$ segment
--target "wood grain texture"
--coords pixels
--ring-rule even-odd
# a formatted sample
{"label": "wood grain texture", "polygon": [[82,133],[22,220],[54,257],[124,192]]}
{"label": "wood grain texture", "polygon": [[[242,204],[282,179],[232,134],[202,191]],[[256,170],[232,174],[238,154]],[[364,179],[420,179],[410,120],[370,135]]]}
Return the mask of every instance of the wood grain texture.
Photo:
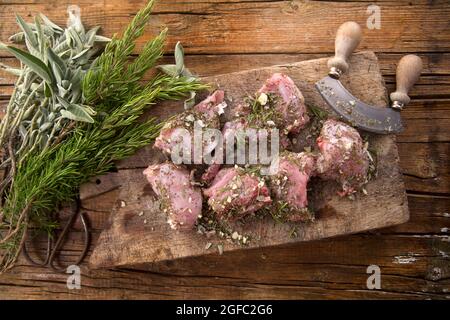
{"label": "wood grain texture", "polygon": [[[82,266],[82,290],[67,290],[65,275],[56,274],[46,269],[30,266],[21,258],[18,268],[0,277],[0,299],[80,299],[193,298],[356,299],[450,299],[449,266],[450,244],[450,192],[448,172],[450,161],[449,117],[450,111],[450,31],[448,18],[450,7],[448,1],[396,1],[376,1],[382,10],[382,30],[364,30],[361,49],[376,50],[382,73],[389,92],[394,90],[395,66],[402,54],[417,53],[424,61],[424,71],[418,83],[411,91],[413,101],[403,113],[408,126],[406,133],[397,137],[401,167],[407,191],[411,218],[409,222],[398,226],[350,236],[262,249],[249,250],[155,264],[151,270],[89,270],[85,262]],[[208,76],[329,56],[333,51],[333,34],[340,23],[352,18],[364,25],[367,6],[374,1],[308,1],[286,21],[298,27],[294,32],[279,31],[288,13],[279,14],[274,20],[266,16],[289,5],[289,1],[251,6],[255,1],[231,0],[194,0],[187,2],[179,0],[160,0],[159,8],[173,12],[159,15],[171,28],[165,61],[170,61],[174,42],[180,39],[188,48],[187,65],[199,75]],[[122,29],[144,0],[133,1],[131,5],[120,1],[109,1],[115,11],[102,7],[104,2],[40,0],[9,0],[0,3],[0,39],[5,41],[12,30],[18,30],[12,13],[17,12],[30,19],[29,14],[41,11],[61,24],[65,23],[64,11],[68,4],[79,3],[89,26],[102,24],[107,35]],[[110,214],[110,209],[118,195],[116,190],[83,202],[89,217],[95,243]],[[61,258],[62,263],[69,264],[82,249],[80,232],[73,232],[65,245]],[[379,264],[382,272],[382,290],[368,290],[366,286],[366,267],[371,264]],[[12,89],[13,78],[3,73],[0,77],[0,104],[4,105]],[[0,62],[14,63],[4,52],[0,52]],[[151,24],[142,43],[152,35],[156,24]],[[36,245],[38,253],[43,254],[44,241]],[[239,25],[247,24],[243,30],[232,26],[240,19]],[[211,8],[203,14],[202,5]],[[307,36],[315,42],[301,40]]]}
{"label": "wood grain texture", "polygon": [[[161,23],[169,28],[168,48],[172,48],[178,39],[182,39],[187,53],[266,53],[275,52],[294,53],[298,52],[311,53],[334,51],[334,35],[339,25],[345,21],[353,20],[365,27],[368,16],[366,12],[368,4],[363,2],[297,1],[239,1],[231,4],[225,1],[210,2],[201,0],[187,2],[166,0],[158,2],[146,33],[139,42],[139,47],[159,30]],[[445,1],[432,3],[423,1],[413,2],[392,1],[381,4],[383,18],[381,28],[372,30],[364,28],[363,39],[360,48],[388,52],[432,51],[444,52],[450,50],[449,21],[445,17],[450,15],[450,9]],[[105,35],[109,36],[122,31],[131,17],[143,6],[146,0],[132,1],[111,0],[103,2],[84,0],[76,0],[69,3],[81,6],[83,21],[88,25],[101,24]],[[15,13],[28,18],[38,12],[44,12],[57,23],[64,24],[67,18],[60,13],[66,12],[67,1],[48,1],[42,0],[24,4],[11,4],[0,7],[2,22],[0,26],[0,39],[7,39],[17,28],[13,22]]]}

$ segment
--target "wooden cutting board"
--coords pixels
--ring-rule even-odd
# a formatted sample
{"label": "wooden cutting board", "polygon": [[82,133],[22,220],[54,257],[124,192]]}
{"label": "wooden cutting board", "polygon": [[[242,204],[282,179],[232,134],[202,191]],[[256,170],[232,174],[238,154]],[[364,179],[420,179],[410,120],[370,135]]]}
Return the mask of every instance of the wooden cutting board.
{"label": "wooden cutting board", "polygon": [[[91,267],[95,268],[139,265],[167,260],[211,254],[217,254],[219,247],[225,251],[279,245],[291,242],[305,241],[353,233],[405,223],[409,218],[408,208],[405,190],[398,164],[398,153],[394,136],[384,136],[370,135],[369,140],[371,148],[377,151],[377,176],[366,187],[367,195],[358,194],[355,200],[340,198],[329,184],[317,185],[321,205],[315,206],[316,218],[314,222],[305,224],[277,224],[269,217],[239,226],[239,234],[249,235],[251,239],[245,247],[214,235],[207,237],[194,231],[172,231],[166,221],[165,214],[159,210],[159,203],[142,174],[143,169],[150,164],[163,161],[163,156],[149,145],[134,156],[118,164],[119,171],[99,177],[82,186],[80,192],[81,200],[91,198],[116,188],[120,189],[118,198],[107,225],[101,234],[90,260]],[[205,78],[204,80],[225,91],[228,104],[231,108],[245,97],[255,92],[270,75],[279,71],[290,76],[302,92],[308,105],[312,105],[331,111],[314,87],[314,83],[327,74],[326,59],[317,59],[292,64],[275,66]],[[372,105],[386,106],[388,99],[376,56],[373,52],[362,52],[351,56],[349,73],[341,79],[344,84],[355,96]],[[182,103],[155,105],[150,113],[159,117],[164,118],[182,111]]]}

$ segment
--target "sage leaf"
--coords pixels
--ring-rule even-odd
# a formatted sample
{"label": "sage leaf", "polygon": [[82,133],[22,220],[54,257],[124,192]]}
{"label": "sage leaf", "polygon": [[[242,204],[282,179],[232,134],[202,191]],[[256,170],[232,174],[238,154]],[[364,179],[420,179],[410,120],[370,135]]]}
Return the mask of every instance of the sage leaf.
{"label": "sage leaf", "polygon": [[15,34],[11,36],[10,36],[8,40],[14,43],[19,44],[24,42],[25,41],[25,37],[23,32],[20,32]]}
{"label": "sage leaf", "polygon": [[76,48],[81,50],[83,47],[83,43],[79,35],[75,29],[71,28],[70,28],[66,30],[68,30],[74,42],[75,42]]}
{"label": "sage leaf", "polygon": [[63,77],[62,71],[59,68],[56,64],[52,63],[49,60],[49,64],[53,72],[53,74],[55,78],[57,84],[61,84]]}
{"label": "sage leaf", "polygon": [[78,59],[79,58],[84,55],[84,54],[90,50],[90,48],[85,49],[83,50],[73,57],[72,56],[72,60]]}
{"label": "sage leaf", "polygon": [[58,84],[60,84],[63,79],[65,76],[67,69],[67,68],[64,62],[51,48],[47,48],[47,57],[53,71],[55,77]]}
{"label": "sage leaf", "polygon": [[56,63],[59,68],[62,72],[63,76],[65,74],[66,70],[66,65],[64,61],[54,52],[52,48],[48,48],[47,51],[48,59],[52,62]]}
{"label": "sage leaf", "polygon": [[82,71],[81,67],[79,67],[75,69],[76,70],[72,72],[71,79],[72,79],[71,81],[74,87],[79,84],[80,84],[80,88],[81,86],[82,75]]}
{"label": "sage leaf", "polygon": [[37,34],[38,50],[42,57],[44,55],[46,43],[40,20],[38,16],[36,16],[35,19],[35,26]]}
{"label": "sage leaf", "polygon": [[[197,80],[196,79],[193,75],[189,70],[190,69],[184,68],[182,73],[181,75],[187,78],[188,78],[189,82],[190,81]],[[192,77],[192,80],[191,79]]]}
{"label": "sage leaf", "polygon": [[70,104],[63,98],[60,96],[56,95],[56,97],[58,101],[62,106],[65,110],[66,109],[68,108]]}
{"label": "sage leaf", "polygon": [[191,91],[190,93],[190,97],[184,101],[184,109],[186,110],[190,109],[195,105],[195,101],[196,93],[195,91]]}
{"label": "sage leaf", "polygon": [[164,73],[170,76],[174,77],[178,76],[177,67],[176,65],[159,65],[157,68]]}
{"label": "sage leaf", "polygon": [[34,49],[38,51],[38,43],[35,35],[29,25],[25,22],[21,16],[17,15],[16,14],[16,19],[18,23],[20,28],[21,28],[25,35],[25,39],[28,40],[28,41]]}
{"label": "sage leaf", "polygon": [[32,106],[28,108],[25,112],[23,118],[24,120],[29,119],[33,116],[35,111],[34,112],[35,108],[35,107]]}
{"label": "sage leaf", "polygon": [[35,72],[25,72],[25,76],[24,79],[21,90],[28,90],[30,87],[39,77]]}
{"label": "sage leaf", "polygon": [[92,47],[95,41],[95,36],[98,31],[100,27],[98,26],[95,27],[87,31],[85,35],[85,47]]}
{"label": "sage leaf", "polygon": [[39,109],[45,118],[46,120],[48,117],[49,113],[47,109],[42,106],[40,106]]}
{"label": "sage leaf", "polygon": [[110,38],[103,36],[99,35],[95,35],[95,42],[110,42],[111,40]]}
{"label": "sage leaf", "polygon": [[94,119],[90,116],[93,112],[93,110],[84,106],[76,104],[70,104],[64,111],[64,109],[60,111],[62,117],[77,121],[92,123],[94,123]]}
{"label": "sage leaf", "polygon": [[78,89],[72,89],[72,94],[70,100],[71,103],[77,103],[75,102],[79,101],[82,96],[81,88],[76,88]]}
{"label": "sage leaf", "polygon": [[65,97],[68,92],[69,91],[62,86],[63,85],[57,84],[58,91],[58,95],[62,97]]}
{"label": "sage leaf", "polygon": [[51,121],[52,121],[56,118],[56,114],[54,112],[50,112],[48,116],[48,120]]}
{"label": "sage leaf", "polygon": [[39,141],[41,150],[42,149],[44,149],[47,144],[47,143],[49,139],[49,135],[44,133],[43,133],[40,138]]}
{"label": "sage leaf", "polygon": [[44,80],[50,84],[52,83],[52,75],[50,70],[45,63],[38,58],[28,53],[17,48],[11,46],[7,46],[7,50],[11,53],[18,59],[26,65]]}
{"label": "sage leaf", "polygon": [[42,124],[39,128],[39,129],[41,132],[45,132],[47,130],[51,127],[52,127],[53,124],[50,122],[46,122]]}
{"label": "sage leaf", "polygon": [[72,85],[71,92],[72,90],[70,102],[75,103],[79,101],[82,95],[81,86],[82,75],[81,74],[81,68],[77,68],[73,74],[72,76],[71,83]]}
{"label": "sage leaf", "polygon": [[49,84],[45,82],[44,83],[44,93],[47,98],[51,97],[52,95],[52,90]]}
{"label": "sage leaf", "polygon": [[62,80],[61,84],[63,88],[67,89],[65,90],[70,90],[71,86],[71,82],[69,80],[63,79],[65,80]]}
{"label": "sage leaf", "polygon": [[61,34],[64,30],[60,27],[51,21],[48,17],[41,13],[39,15],[41,19],[42,19],[45,24],[54,30],[60,32]]}
{"label": "sage leaf", "polygon": [[183,47],[180,42],[177,42],[176,46],[175,47],[175,59],[177,74],[179,75],[183,72],[184,66],[184,51]]}
{"label": "sage leaf", "polygon": [[[68,45],[66,41],[64,40],[60,40],[62,41],[53,48],[54,52],[62,56],[64,55],[65,52],[71,51],[71,50]],[[62,53],[63,51],[64,53]]]}
{"label": "sage leaf", "polygon": [[72,48],[72,44],[73,40],[70,34],[68,29],[65,29],[65,33],[64,31],[65,37],[65,42],[67,45],[67,47]]}

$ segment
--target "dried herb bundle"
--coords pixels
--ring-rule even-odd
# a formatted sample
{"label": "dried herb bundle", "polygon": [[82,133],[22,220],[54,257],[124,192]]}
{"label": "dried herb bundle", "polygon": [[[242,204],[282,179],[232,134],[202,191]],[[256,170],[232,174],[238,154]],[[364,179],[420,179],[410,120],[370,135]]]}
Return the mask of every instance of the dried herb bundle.
{"label": "dried herb bundle", "polygon": [[[151,0],[134,18],[121,37],[113,37],[97,60],[92,60],[95,42],[108,40],[96,35],[97,27],[85,33],[80,22],[63,30],[42,16],[46,27],[42,28],[39,18],[32,27],[18,19],[24,33],[13,36],[26,41],[28,53],[5,47],[23,62],[23,69],[14,71],[19,75],[15,93],[10,101],[11,114],[21,114],[24,105],[31,109],[30,116],[39,120],[38,133],[33,135],[37,122],[25,122],[25,130],[19,129],[23,121],[11,121],[12,117],[7,117],[1,122],[2,135],[1,146],[6,156],[1,164],[9,172],[2,183],[4,192],[2,210],[0,218],[1,226],[7,230],[0,239],[0,245],[3,250],[0,271],[12,267],[22,249],[29,226],[51,231],[57,224],[49,218],[59,204],[72,200],[80,185],[91,177],[108,171],[114,166],[114,162],[132,154],[141,147],[150,143],[158,133],[161,126],[154,118],[143,122],[138,120],[145,110],[160,100],[178,99],[206,87],[192,77],[164,75],[158,75],[145,85],[140,83],[145,72],[153,67],[162,53],[166,31],[162,31],[158,36],[146,44],[141,54],[130,63],[136,39],[141,36],[148,21],[154,1]],[[25,157],[18,151],[27,137],[33,137]],[[70,52],[62,55],[55,48],[64,38]],[[26,73],[37,86],[29,86],[21,99]],[[35,53],[33,39],[44,39],[46,33],[52,41],[36,41],[40,51]],[[43,138],[47,132],[54,133],[36,147],[36,134]],[[80,52],[74,56],[71,45],[76,45]],[[42,126],[49,117],[53,117],[48,128]],[[73,39],[78,37],[82,45]]]}

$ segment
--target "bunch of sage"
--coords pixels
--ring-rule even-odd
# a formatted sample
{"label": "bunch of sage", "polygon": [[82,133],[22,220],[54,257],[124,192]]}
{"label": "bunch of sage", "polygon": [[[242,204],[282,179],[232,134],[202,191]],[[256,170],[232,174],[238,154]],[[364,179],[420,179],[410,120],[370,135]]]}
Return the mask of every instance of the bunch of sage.
{"label": "bunch of sage", "polygon": [[81,88],[81,82],[84,74],[93,64],[95,55],[101,47],[96,45],[110,40],[97,34],[99,26],[86,31],[81,21],[79,8],[71,5],[68,10],[69,16],[67,28],[63,29],[42,14],[36,17],[34,23],[26,23],[20,16],[16,17],[18,24],[22,31],[10,37],[11,42],[26,44],[27,52],[18,48],[1,43],[1,48],[8,51],[21,61],[22,65],[20,69],[3,65],[4,70],[18,76],[14,91],[7,107],[5,117],[0,125],[0,145],[4,144],[6,139],[16,141],[7,141],[17,147],[12,149],[13,154],[7,153],[7,158],[3,161],[2,166],[9,164],[14,156],[22,162],[28,154],[36,150],[44,150],[57,141],[68,126],[73,126],[72,120],[76,121],[93,122],[92,116],[96,113],[91,107],[83,104]]}

